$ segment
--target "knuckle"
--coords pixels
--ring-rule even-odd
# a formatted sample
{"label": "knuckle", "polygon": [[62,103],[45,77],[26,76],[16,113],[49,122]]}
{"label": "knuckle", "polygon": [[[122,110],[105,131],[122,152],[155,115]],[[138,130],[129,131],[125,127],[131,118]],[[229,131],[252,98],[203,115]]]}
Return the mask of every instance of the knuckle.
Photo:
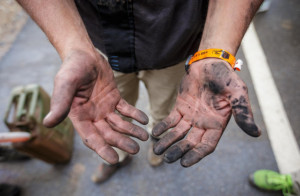
{"label": "knuckle", "polygon": [[104,139],[108,140],[108,139],[112,138],[112,133],[108,131],[103,131],[102,135]]}
{"label": "knuckle", "polygon": [[124,140],[116,140],[115,145],[118,147],[123,146],[124,142]]}
{"label": "knuckle", "polygon": [[54,79],[56,83],[59,83],[64,82],[64,83],[72,85],[77,83],[78,79],[78,77],[74,75],[62,73],[63,72],[59,72],[55,77],[55,79]]}
{"label": "knuckle", "polygon": [[78,81],[79,80],[77,76],[73,75],[68,75],[65,79],[68,83],[72,84],[76,84]]}
{"label": "knuckle", "polygon": [[97,147],[99,148],[94,149],[95,152],[101,156],[103,156],[103,152],[105,152],[107,150],[108,146],[106,145],[102,146]]}
{"label": "knuckle", "polygon": [[128,130],[130,134],[134,134],[137,133],[138,130],[137,129],[134,125],[129,125]]}

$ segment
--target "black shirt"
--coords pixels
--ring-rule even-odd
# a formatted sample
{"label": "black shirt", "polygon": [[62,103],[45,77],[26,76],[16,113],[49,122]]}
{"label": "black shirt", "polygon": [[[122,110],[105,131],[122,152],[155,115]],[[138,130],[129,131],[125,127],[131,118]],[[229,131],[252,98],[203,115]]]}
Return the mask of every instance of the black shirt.
{"label": "black shirt", "polygon": [[174,65],[186,59],[188,55],[193,54],[198,49],[206,17],[208,4],[208,0],[76,0],[76,4],[93,44],[105,54],[108,56],[112,69],[126,73],[135,72],[141,70],[159,69]]}

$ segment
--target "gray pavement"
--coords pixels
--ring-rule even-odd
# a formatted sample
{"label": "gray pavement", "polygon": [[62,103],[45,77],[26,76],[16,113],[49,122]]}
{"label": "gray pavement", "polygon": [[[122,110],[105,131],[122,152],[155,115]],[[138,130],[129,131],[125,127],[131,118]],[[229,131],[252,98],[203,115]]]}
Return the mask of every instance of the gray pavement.
{"label": "gray pavement", "polygon": [[[16,183],[24,188],[24,195],[32,196],[73,195],[77,196],[86,195],[123,195],[206,195],[216,196],[220,195],[247,196],[282,195],[278,193],[271,193],[261,192],[250,186],[247,179],[249,174],[258,169],[267,169],[278,170],[268,138],[266,130],[247,67],[245,65],[243,70],[240,74],[249,87],[250,99],[257,124],[262,128],[264,134],[259,138],[251,138],[241,131],[231,120],[215,152],[191,168],[182,168],[178,162],[171,164],[165,164],[156,168],[151,168],[147,162],[147,143],[141,143],[141,150],[134,158],[131,164],[123,168],[104,184],[96,185],[91,182],[90,177],[101,160],[95,153],[85,147],[76,133],[74,152],[71,162],[67,165],[50,165],[35,159],[20,163],[0,163],[0,182]],[[53,88],[53,78],[60,65],[59,57],[44,35],[30,19],[19,35],[12,48],[0,61],[0,118],[3,118],[10,91],[14,86],[35,83],[40,83],[50,94]],[[279,42],[274,46],[272,41],[268,42],[264,41],[286,30],[280,28],[272,30],[272,34],[263,28],[268,24],[273,23],[276,17],[283,17],[283,14],[274,13],[273,8],[281,8],[281,1],[272,1],[271,10],[263,15],[259,15],[254,21],[265,50],[269,63],[277,67],[271,67],[274,76],[283,100],[290,120],[294,129],[299,128],[298,116],[299,106],[288,104],[297,103],[300,96],[297,76],[299,76],[299,68],[295,68],[298,58],[296,49],[289,64],[290,72],[286,75],[287,70],[283,69],[277,56],[273,56],[272,52],[267,52],[268,46],[272,46],[272,50],[277,46],[290,48],[289,43]],[[145,87],[141,84],[140,91],[140,97],[137,107],[147,112],[148,99]],[[5,125],[0,121],[0,132],[7,131]],[[245,61],[241,50],[237,55]],[[299,41],[290,50],[299,48]],[[292,10],[285,13],[290,17]],[[299,40],[295,33],[294,39]],[[296,135],[299,143],[299,135]],[[287,84],[289,89],[285,88]],[[297,3],[299,11],[299,3]]]}
{"label": "gray pavement", "polygon": [[300,20],[299,22],[300,14],[300,1],[296,0],[280,1],[282,0],[273,0],[269,11],[264,13],[260,13],[256,16],[254,21],[255,27],[265,53],[274,79],[290,122],[295,134],[299,146],[300,148],[300,117],[299,113],[300,109],[300,92],[299,81],[300,71],[299,67],[300,57]]}

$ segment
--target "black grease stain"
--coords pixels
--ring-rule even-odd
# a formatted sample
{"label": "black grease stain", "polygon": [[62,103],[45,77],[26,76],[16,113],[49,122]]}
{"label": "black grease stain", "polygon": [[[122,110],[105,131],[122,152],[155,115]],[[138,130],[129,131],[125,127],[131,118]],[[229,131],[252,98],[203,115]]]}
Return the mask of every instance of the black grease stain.
{"label": "black grease stain", "polygon": [[254,137],[258,137],[260,134],[260,132],[257,126],[256,126],[249,110],[248,104],[244,96],[240,96],[240,98],[238,99],[234,99],[232,102],[232,108],[234,112],[235,119],[239,127],[248,134]]}
{"label": "black grease stain", "polygon": [[158,136],[164,131],[167,129],[167,124],[166,123],[162,121],[163,122],[159,122],[153,129],[152,133],[154,136]]}
{"label": "black grease stain", "polygon": [[[211,92],[212,91],[215,94],[219,94],[223,92],[226,85],[231,83],[230,72],[230,71],[227,66],[224,62],[217,62],[219,63],[215,63],[211,64],[212,69],[212,73],[207,74],[206,79],[206,81],[208,81],[204,86],[204,90],[207,86]],[[212,75],[213,77],[209,76]],[[225,82],[226,81],[228,82]]]}
{"label": "black grease stain", "polygon": [[181,165],[184,167],[189,167],[194,164],[198,162],[202,159],[202,156],[199,156],[199,153],[198,153],[193,150],[185,154],[181,160]]}
{"label": "black grease stain", "polygon": [[236,98],[231,102],[232,104],[233,105],[234,105],[240,101]]}
{"label": "black grease stain", "polygon": [[232,105],[232,109],[236,110],[236,112],[240,112],[245,115],[246,113],[246,115],[249,114],[248,107],[247,106],[239,105],[234,105],[233,107]]}
{"label": "black grease stain", "polygon": [[145,125],[148,124],[149,120],[148,116],[143,112],[142,111],[138,111],[138,115],[141,123]]}
{"label": "black grease stain", "polygon": [[[258,137],[260,135],[258,127],[254,124],[253,120],[249,120],[248,117],[242,114],[236,114],[235,119],[236,117],[236,121],[239,127],[243,130],[248,134],[254,137]],[[251,122],[246,122],[249,121]]]}
{"label": "black grease stain", "polygon": [[241,96],[239,100],[240,104],[247,104],[247,102],[244,96]]}
{"label": "black grease stain", "polygon": [[164,151],[165,149],[166,148],[161,145],[160,144],[158,141],[156,144],[154,144],[153,150],[156,155],[161,155]]}
{"label": "black grease stain", "polygon": [[133,125],[132,126],[132,133],[133,131],[132,135],[137,135],[137,138],[142,139],[140,140],[144,141],[148,140],[149,136],[147,132],[143,128]]}
{"label": "black grease stain", "polygon": [[174,162],[180,158],[183,154],[184,152],[177,146],[172,146],[167,152],[164,156],[164,161],[168,163],[170,163]]}
{"label": "black grease stain", "polygon": [[154,145],[154,150],[155,154],[160,155],[173,143],[179,140],[183,137],[184,137],[184,134],[177,135],[179,134],[176,132],[170,132],[167,134]]}
{"label": "black grease stain", "polygon": [[[208,71],[206,67],[204,70],[205,75],[206,74],[208,74]],[[205,65],[207,65],[206,63]]]}
{"label": "black grease stain", "polygon": [[220,121],[215,121],[215,123],[214,124],[217,129],[222,129],[223,127],[222,123],[218,122]]}
{"label": "black grease stain", "polygon": [[164,159],[167,163],[171,163],[176,161],[181,157],[188,151],[192,148],[192,145],[188,142],[190,141],[183,140],[183,141],[174,146],[167,150],[166,154],[164,155]]}
{"label": "black grease stain", "polygon": [[242,115],[246,116],[250,113],[248,108],[248,104],[244,96],[240,96],[240,98],[239,99],[235,98],[231,103],[232,103],[232,109],[236,112],[234,113],[240,114],[244,114]]}
{"label": "black grease stain", "polygon": [[220,94],[224,89],[224,87],[223,86],[219,84],[214,81],[209,81],[208,84],[209,89],[215,94]]}
{"label": "black grease stain", "polygon": [[226,86],[229,86],[231,82],[232,79],[231,78],[226,82]]}
{"label": "black grease stain", "polygon": [[211,97],[213,106],[216,110],[220,110],[221,109],[216,97],[214,96],[212,96],[212,99]]}
{"label": "black grease stain", "polygon": [[138,144],[139,143],[137,143],[133,140],[128,140],[125,145],[127,146],[130,153],[135,154],[139,152],[140,148]]}
{"label": "black grease stain", "polygon": [[217,62],[219,63],[213,63],[212,66],[213,69],[212,70],[215,75],[216,76],[222,80],[224,79],[227,80],[229,75],[230,71],[226,64],[227,63],[221,62]]}

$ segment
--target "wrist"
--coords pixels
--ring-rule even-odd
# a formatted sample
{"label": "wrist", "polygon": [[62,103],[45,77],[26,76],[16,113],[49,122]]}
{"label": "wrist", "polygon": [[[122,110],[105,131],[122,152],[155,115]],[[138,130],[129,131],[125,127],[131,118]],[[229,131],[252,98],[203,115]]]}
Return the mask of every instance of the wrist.
{"label": "wrist", "polygon": [[197,52],[193,55],[189,56],[185,64],[185,68],[187,72],[192,64],[198,61],[210,58],[213,58],[221,60],[227,62],[233,70],[237,70],[240,71],[243,63],[241,60],[236,60],[235,56],[223,49],[215,48],[208,48],[210,49],[201,50]]}
{"label": "wrist", "polygon": [[203,71],[205,74],[205,69],[210,67],[214,64],[221,64],[226,67],[233,72],[234,71],[229,63],[221,59],[215,58],[207,58],[195,62],[190,65],[190,72],[201,72],[203,75]]}
{"label": "wrist", "polygon": [[215,39],[214,41],[203,41],[203,44],[201,40],[201,42],[198,50],[201,51],[199,50],[204,50],[212,48],[219,48],[227,51],[233,55],[236,55],[239,45],[240,44],[230,43],[224,43],[226,42],[219,40],[221,41],[219,41]]}
{"label": "wrist", "polygon": [[57,50],[62,60],[63,60],[76,51],[81,51],[85,53],[91,54],[95,52],[95,49],[93,45],[89,40],[74,38],[68,38],[70,39],[62,40],[57,40],[57,44],[53,44]]}

